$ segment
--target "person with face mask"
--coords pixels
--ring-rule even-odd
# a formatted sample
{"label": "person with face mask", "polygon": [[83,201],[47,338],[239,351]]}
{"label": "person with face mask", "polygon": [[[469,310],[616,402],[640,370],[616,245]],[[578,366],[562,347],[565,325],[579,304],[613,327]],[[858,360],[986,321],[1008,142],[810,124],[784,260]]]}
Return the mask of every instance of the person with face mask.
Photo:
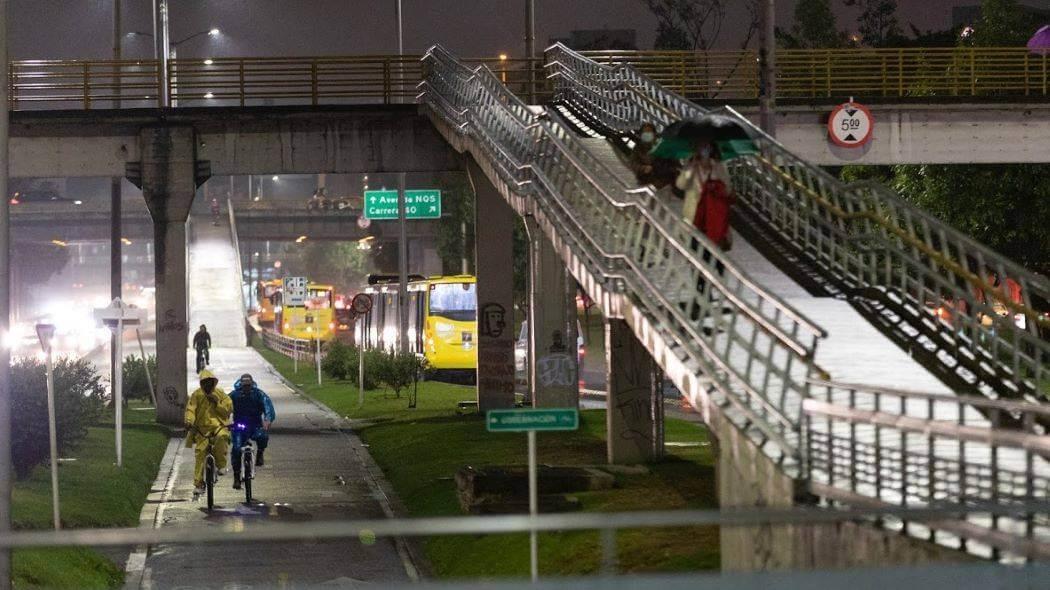
{"label": "person with face mask", "polygon": [[241,464],[242,460],[242,448],[250,440],[255,440],[257,447],[255,465],[260,467],[265,464],[264,454],[269,442],[268,432],[271,424],[275,419],[275,411],[271,399],[254,381],[251,375],[246,373],[236,383],[230,397],[232,401],[235,426],[233,433],[231,456],[231,463],[234,475],[234,489],[240,489],[242,482]]}
{"label": "person with face mask", "polygon": [[195,449],[194,494],[198,496],[204,492],[204,465],[208,444],[208,437],[214,435],[213,457],[220,476],[224,474],[227,462],[227,448],[230,436],[227,428],[233,406],[231,400],[223,390],[217,386],[218,380],[211,371],[203,370],[200,374],[200,387],[192,393],[187,402],[184,418],[184,423],[187,430],[186,447]]}
{"label": "person with face mask", "polygon": [[684,191],[683,217],[723,250],[729,250],[731,246],[731,235],[729,229],[730,209],[735,198],[730,182],[728,170],[719,157],[717,149],[713,144],[706,142],[698,146],[697,152],[679,176],[676,182],[678,188]]}
{"label": "person with face mask", "polygon": [[658,190],[671,185],[673,190],[674,179],[678,174],[679,167],[676,161],[652,156],[651,152],[657,140],[656,127],[650,123],[646,123],[641,126],[637,135],[637,140],[630,154],[630,165],[640,185],[651,185]]}
{"label": "person with face mask", "polygon": [[[716,146],[709,142],[704,142],[698,146],[696,154],[691,158],[676,181],[677,187],[684,191],[683,216],[686,221],[694,226],[721,250],[726,251],[731,248],[730,218],[731,206],[735,198],[730,182],[728,170],[720,158]],[[709,249],[703,248],[702,256],[705,263],[710,263],[714,256]],[[724,274],[725,267],[721,260],[715,259],[715,271],[720,275]],[[700,309],[695,303],[689,311],[693,319],[699,317]],[[697,290],[702,292],[707,284],[702,275],[697,281]],[[699,240],[693,239],[692,248],[699,247]],[[714,297],[713,290],[707,296]],[[712,330],[705,327],[705,332]]]}

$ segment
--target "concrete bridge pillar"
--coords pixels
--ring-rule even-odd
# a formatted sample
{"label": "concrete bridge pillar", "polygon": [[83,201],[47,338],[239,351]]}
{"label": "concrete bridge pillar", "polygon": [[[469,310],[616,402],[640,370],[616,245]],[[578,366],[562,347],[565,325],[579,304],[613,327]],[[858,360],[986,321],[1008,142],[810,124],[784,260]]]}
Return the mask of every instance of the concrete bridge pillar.
{"label": "concrete bridge pillar", "polygon": [[141,158],[138,180],[154,223],[156,301],[157,381],[157,420],[163,424],[181,425],[187,397],[187,370],[186,353],[188,341],[186,243],[186,223],[197,186],[195,138],[193,129],[186,127],[158,127],[143,129],[140,134]]}
{"label": "concrete bridge pillar", "polygon": [[605,322],[605,337],[607,372],[607,450],[609,464],[630,464],[647,462],[657,457],[663,441],[654,444],[656,437],[663,435],[654,428],[653,404],[654,386],[654,361],[624,320],[607,318]]}
{"label": "concrete bridge pillar", "polygon": [[506,202],[475,161],[467,158],[467,171],[476,196],[475,210],[478,342],[477,397],[479,411],[514,407],[515,387],[514,347],[515,343],[513,303],[513,236],[516,213]]}
{"label": "concrete bridge pillar", "polygon": [[530,395],[533,407],[579,407],[579,378],[576,311],[575,304],[575,282],[550,242],[544,235],[533,217],[525,216],[525,224],[529,240],[529,261],[528,363]]}

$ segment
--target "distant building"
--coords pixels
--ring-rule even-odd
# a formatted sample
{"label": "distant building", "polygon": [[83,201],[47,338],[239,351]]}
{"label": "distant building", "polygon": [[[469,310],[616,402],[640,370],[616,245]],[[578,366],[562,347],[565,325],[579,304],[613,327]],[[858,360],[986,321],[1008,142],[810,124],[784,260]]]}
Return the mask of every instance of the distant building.
{"label": "distant building", "polygon": [[[981,20],[982,13],[980,5],[972,5],[968,6],[960,6],[952,8],[952,28],[955,29],[965,26],[972,26]],[[1021,7],[1032,19],[1040,24],[1050,24],[1050,9],[1044,8],[1038,8],[1021,2]]]}
{"label": "distant building", "polygon": [[589,29],[587,30],[572,30],[568,38],[550,38],[550,44],[560,42],[575,50],[637,50],[637,31],[633,29]]}

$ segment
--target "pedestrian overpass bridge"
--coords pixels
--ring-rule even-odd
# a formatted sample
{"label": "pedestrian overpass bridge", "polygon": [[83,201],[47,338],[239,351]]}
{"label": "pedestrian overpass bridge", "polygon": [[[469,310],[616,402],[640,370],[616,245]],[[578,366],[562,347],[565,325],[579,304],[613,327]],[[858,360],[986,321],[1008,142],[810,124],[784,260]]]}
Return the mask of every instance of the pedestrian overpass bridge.
{"label": "pedestrian overpass bridge", "polygon": [[[1044,505],[1050,486],[1047,391],[1050,353],[1042,307],[1050,298],[1050,281],[1007,260],[874,184],[846,185],[751,125],[759,152],[731,166],[739,201],[734,250],[724,254],[684,221],[664,195],[636,186],[622,162],[622,152],[642,122],[667,123],[711,112],[627,64],[604,65],[556,44],[545,55],[545,77],[529,105],[508,85],[506,65],[468,63],[436,46],[419,62],[377,60],[381,89],[352,94],[352,80],[333,90],[324,67],[352,67],[315,59],[304,74],[286,60],[265,65],[270,77],[283,72],[284,90],[266,90],[274,100],[311,102],[309,107],[248,108],[257,90],[243,60],[223,64],[219,74],[206,75],[215,64],[176,63],[179,109],[85,113],[17,113],[12,124],[12,175],[128,175],[141,185],[154,220],[157,257],[159,386],[168,405],[158,413],[177,420],[185,391],[185,220],[195,187],[211,174],[467,170],[478,198],[478,298],[481,309],[505,308],[510,296],[508,220],[522,215],[538,240],[602,308],[606,316],[610,461],[629,462],[651,459],[659,444],[649,367],[656,364],[706,420],[719,443],[719,493],[723,507],[792,505],[931,506],[984,503],[1015,506],[1017,513],[920,524],[887,520],[878,527],[843,525],[739,527],[723,529],[723,558],[728,568],[795,567],[962,558],[964,551],[999,560],[1050,557],[1050,522]],[[513,374],[513,342],[507,330],[479,334],[479,405],[482,409],[513,404],[505,379]],[[319,103],[403,99],[414,75],[419,80],[420,115],[396,105],[314,108]],[[60,98],[91,104],[116,97],[85,67],[84,86]],[[119,97],[131,89],[150,101],[152,81],[133,88],[125,78]],[[1020,300],[989,282],[992,276],[1019,286]],[[198,105],[209,100],[239,101],[243,106],[208,109]],[[1024,328],[995,308],[1026,318]]]}

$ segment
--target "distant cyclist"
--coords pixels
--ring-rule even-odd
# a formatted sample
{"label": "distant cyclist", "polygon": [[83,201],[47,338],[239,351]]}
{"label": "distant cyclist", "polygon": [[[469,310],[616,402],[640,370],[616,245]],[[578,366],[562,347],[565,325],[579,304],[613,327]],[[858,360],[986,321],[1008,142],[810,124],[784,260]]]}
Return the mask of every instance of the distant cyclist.
{"label": "distant cyclist", "polygon": [[234,427],[231,451],[231,464],[234,475],[234,489],[241,489],[241,449],[250,439],[257,443],[256,466],[264,466],[264,453],[268,445],[268,431],[275,418],[275,411],[270,397],[258,387],[251,375],[246,373],[239,379],[230,395],[233,405],[234,424],[245,425],[243,429]]}
{"label": "distant cyclist", "polygon": [[224,474],[226,465],[226,445],[229,439],[227,426],[232,407],[230,398],[221,388],[217,387],[218,379],[208,370],[200,372],[200,387],[192,393],[186,406],[184,421],[187,430],[186,447],[195,449],[194,492],[197,496],[204,492],[204,464],[208,449],[208,436],[214,436],[214,457],[219,476]]}
{"label": "distant cyclist", "polygon": [[210,365],[210,357],[211,337],[203,323],[193,338],[193,347],[196,352],[196,367],[198,374],[205,368],[203,367]]}

